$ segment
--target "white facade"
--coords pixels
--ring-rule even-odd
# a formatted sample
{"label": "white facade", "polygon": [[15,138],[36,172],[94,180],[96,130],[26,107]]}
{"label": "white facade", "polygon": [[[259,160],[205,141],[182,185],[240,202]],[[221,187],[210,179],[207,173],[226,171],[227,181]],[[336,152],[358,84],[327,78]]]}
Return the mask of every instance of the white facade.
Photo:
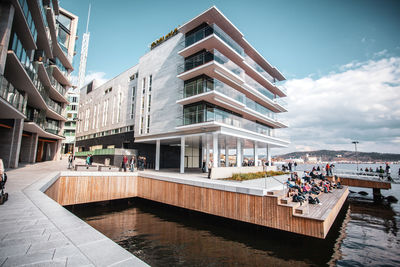
{"label": "white facade", "polygon": [[[81,90],[81,99],[79,113],[80,121],[77,134],[79,140],[88,140],[102,136],[105,131],[130,126],[134,129],[134,145],[143,150],[150,149],[149,156],[154,159],[154,167],[158,170],[160,166],[179,168],[182,173],[187,168],[200,168],[210,161],[214,167],[251,165],[259,165],[262,160],[270,161],[270,149],[274,147],[286,147],[290,142],[279,136],[280,128],[287,128],[286,124],[279,119],[279,113],[287,111],[284,99],[286,95],[285,89],[277,84],[286,78],[258,53],[244,38],[242,33],[216,8],[212,7],[174,31],[152,44],[151,50],[139,59],[140,63],[87,94]],[[179,159],[179,165],[166,166],[160,158],[168,159],[172,157]],[[137,88],[134,95],[129,95],[133,87]],[[128,81],[132,75],[136,75],[134,81]],[[147,145],[147,148],[140,148],[140,144]],[[128,112],[133,107],[135,112]],[[90,126],[89,117],[93,119]],[[106,91],[112,88],[111,93]]]}

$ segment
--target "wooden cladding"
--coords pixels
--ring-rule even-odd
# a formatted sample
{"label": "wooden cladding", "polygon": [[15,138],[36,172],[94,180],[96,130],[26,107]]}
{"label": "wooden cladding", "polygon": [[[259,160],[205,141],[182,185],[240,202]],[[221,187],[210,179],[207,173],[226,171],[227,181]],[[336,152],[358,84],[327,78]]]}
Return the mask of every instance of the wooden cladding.
{"label": "wooden cladding", "polygon": [[93,177],[83,176],[60,177],[45,193],[62,205],[67,205],[134,197],[138,197],[196,211],[259,225],[324,239],[347,197],[348,189],[342,196],[325,220],[312,219],[305,216],[294,215],[293,207],[278,204],[280,198],[276,196],[260,196],[220,190],[148,178],[133,176],[97,176]]}

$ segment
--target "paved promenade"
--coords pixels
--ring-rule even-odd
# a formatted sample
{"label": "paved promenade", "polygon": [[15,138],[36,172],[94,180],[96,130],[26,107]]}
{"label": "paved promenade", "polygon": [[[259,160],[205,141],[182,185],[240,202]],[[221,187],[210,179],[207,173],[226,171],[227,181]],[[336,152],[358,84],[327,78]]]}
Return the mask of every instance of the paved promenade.
{"label": "paved promenade", "polygon": [[17,169],[7,170],[8,178],[5,191],[9,193],[9,200],[4,204],[0,206],[0,266],[81,266],[148,266],[108,238],[87,224],[42,193],[40,189],[47,183],[60,171],[66,170],[67,160],[46,162],[23,166]]}

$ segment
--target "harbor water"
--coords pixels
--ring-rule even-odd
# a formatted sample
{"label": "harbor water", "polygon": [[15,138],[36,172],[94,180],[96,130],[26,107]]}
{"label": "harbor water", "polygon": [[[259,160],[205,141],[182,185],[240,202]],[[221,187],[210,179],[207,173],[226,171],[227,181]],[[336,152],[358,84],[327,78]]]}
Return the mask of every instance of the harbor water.
{"label": "harbor water", "polygon": [[[298,235],[203,214],[149,201],[138,199],[121,200],[87,205],[77,205],[69,208],[76,215],[136,256],[152,266],[346,266],[400,266],[400,238],[399,234],[400,220],[400,203],[374,202],[371,189],[359,188],[350,188],[352,192],[339,214],[326,239],[322,240]],[[393,196],[400,200],[400,184],[393,184],[391,190],[381,190],[384,196]],[[339,169],[355,170],[355,165],[343,166],[335,166]],[[399,165],[392,165],[392,173],[398,171]],[[364,190],[368,195],[357,194]],[[373,169],[376,165],[370,164]],[[313,166],[301,166],[309,168]]]}

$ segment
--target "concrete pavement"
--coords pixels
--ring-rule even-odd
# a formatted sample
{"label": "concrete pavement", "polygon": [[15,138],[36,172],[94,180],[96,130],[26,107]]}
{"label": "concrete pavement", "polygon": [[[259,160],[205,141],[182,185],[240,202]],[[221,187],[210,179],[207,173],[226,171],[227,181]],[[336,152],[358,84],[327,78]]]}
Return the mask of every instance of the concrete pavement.
{"label": "concrete pavement", "polygon": [[4,204],[0,206],[0,266],[79,266],[148,266],[143,262],[134,256],[45,195],[40,189],[55,177],[59,171],[67,170],[67,161],[66,159],[59,161],[52,161],[27,165],[7,171],[8,179],[5,191],[9,193],[9,200]]}

